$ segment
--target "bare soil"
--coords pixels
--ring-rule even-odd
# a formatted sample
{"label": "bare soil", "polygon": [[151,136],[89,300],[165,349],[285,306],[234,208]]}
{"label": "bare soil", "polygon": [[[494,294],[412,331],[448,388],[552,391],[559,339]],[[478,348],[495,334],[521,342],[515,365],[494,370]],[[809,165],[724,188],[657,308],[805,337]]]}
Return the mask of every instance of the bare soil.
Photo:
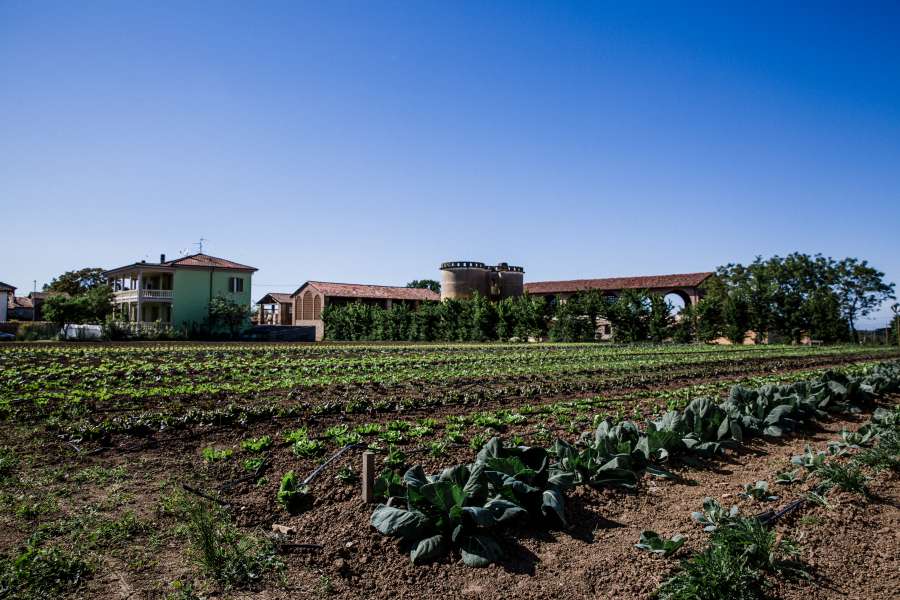
{"label": "bare soil", "polygon": [[[340,466],[359,462],[358,452],[328,467],[313,486],[315,502],[310,511],[290,517],[274,502],[278,476],[289,469],[308,474],[318,461],[297,459],[284,448],[273,451],[267,480],[257,485],[235,464],[206,464],[199,451],[209,445],[234,446],[236,433],[233,427],[211,428],[144,439],[121,437],[109,450],[78,448],[47,435],[3,430],[3,445],[14,441],[30,458],[25,478],[34,477],[33,492],[39,497],[43,488],[59,492],[59,513],[24,522],[4,514],[0,519],[0,551],[8,551],[24,541],[42,521],[81,514],[85,507],[107,506],[114,515],[131,510],[147,527],[116,550],[102,553],[96,573],[72,596],[82,598],[161,598],[174,591],[173,581],[194,582],[201,598],[291,598],[317,596],[344,598],[608,598],[648,599],[681,559],[702,548],[707,537],[689,516],[709,496],[740,507],[747,515],[782,506],[803,494],[804,486],[774,486],[775,474],[789,469],[790,456],[801,453],[807,443],[820,450],[844,428],[857,429],[867,416],[822,421],[816,428],[779,441],[752,440],[745,448],[701,467],[676,466],[677,481],[645,477],[637,493],[577,488],[566,502],[572,530],[546,532],[524,529],[505,542],[508,560],[484,569],[469,569],[455,556],[425,567],[412,566],[406,548],[378,534],[368,525],[372,508],[361,501],[357,484],[343,484],[333,477]],[[872,499],[846,494],[832,494],[830,509],[809,505],[778,523],[778,532],[799,542],[803,558],[814,575],[810,581],[776,582],[771,594],[784,600],[846,598],[894,599],[900,596],[900,483],[896,474],[882,471],[871,483]],[[286,567],[281,576],[251,591],[222,591],[198,578],[175,521],[160,506],[184,482],[225,499],[233,519],[245,531],[270,536],[273,523],[295,528],[288,543],[322,545],[321,551],[287,546],[281,551]],[[682,532],[689,540],[675,557],[663,559],[633,548],[645,528],[667,536]],[[473,458],[469,447],[450,448],[439,459],[422,454],[411,457],[431,471]],[[781,498],[764,504],[738,497],[744,483],[767,479]],[[76,473],[95,467],[125,467],[127,476],[113,481],[77,479]],[[276,437],[286,424],[263,423],[243,431],[246,437],[269,433]],[[572,438],[559,427],[554,434]]]}

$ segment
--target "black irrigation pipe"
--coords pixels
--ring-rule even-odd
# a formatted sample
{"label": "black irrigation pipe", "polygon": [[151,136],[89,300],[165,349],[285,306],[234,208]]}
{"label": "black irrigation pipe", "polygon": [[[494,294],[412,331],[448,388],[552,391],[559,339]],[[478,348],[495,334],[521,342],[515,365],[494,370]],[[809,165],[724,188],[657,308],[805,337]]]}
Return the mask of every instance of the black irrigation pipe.
{"label": "black irrigation pipe", "polygon": [[803,497],[788,504],[783,508],[778,511],[768,510],[758,514],[755,517],[761,524],[768,527],[773,525],[782,518],[794,512],[805,505],[809,501]]}
{"label": "black irrigation pipe", "polygon": [[354,444],[347,444],[322,463],[305,479],[301,483],[301,485],[307,485],[316,477],[317,477],[322,470],[341,456],[350,450],[366,448],[368,444],[360,443],[356,443]]}

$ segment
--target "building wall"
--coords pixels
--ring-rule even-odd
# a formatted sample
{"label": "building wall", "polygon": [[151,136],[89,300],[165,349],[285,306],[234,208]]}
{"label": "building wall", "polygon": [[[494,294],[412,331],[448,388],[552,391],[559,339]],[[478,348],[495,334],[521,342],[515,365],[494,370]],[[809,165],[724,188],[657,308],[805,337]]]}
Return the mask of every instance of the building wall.
{"label": "building wall", "polygon": [[0,322],[7,322],[7,310],[9,299],[9,292],[5,291],[0,291]]}
{"label": "building wall", "polygon": [[[178,268],[174,274],[172,313],[172,325],[177,326],[188,326],[192,323],[201,324],[208,318],[209,302],[212,297],[222,296],[249,308],[251,304],[251,281],[252,273],[227,270],[194,269]],[[244,279],[244,288],[242,292],[229,292],[229,277],[239,277]]]}

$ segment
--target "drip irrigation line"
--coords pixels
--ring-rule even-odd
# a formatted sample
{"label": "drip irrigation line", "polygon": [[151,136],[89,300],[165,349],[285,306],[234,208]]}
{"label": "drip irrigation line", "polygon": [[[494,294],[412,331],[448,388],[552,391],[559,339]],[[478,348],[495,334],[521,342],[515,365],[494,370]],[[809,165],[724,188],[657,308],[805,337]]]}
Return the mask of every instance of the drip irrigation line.
{"label": "drip irrigation line", "polygon": [[301,483],[301,485],[307,485],[327,466],[333,462],[338,458],[350,450],[357,449],[366,448],[368,444],[358,443],[346,445],[322,463],[305,479]]}
{"label": "drip irrigation line", "polygon": [[808,501],[804,498],[800,498],[790,503],[778,511],[767,510],[755,516],[758,521],[765,526],[769,526],[774,525],[777,521],[802,507]]}

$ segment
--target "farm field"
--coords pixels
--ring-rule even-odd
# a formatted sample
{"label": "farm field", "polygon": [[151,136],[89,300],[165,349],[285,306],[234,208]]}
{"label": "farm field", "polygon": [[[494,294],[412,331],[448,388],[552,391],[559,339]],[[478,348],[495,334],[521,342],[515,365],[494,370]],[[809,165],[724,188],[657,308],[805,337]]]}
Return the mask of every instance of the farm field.
{"label": "farm field", "polygon": [[[781,578],[765,593],[777,598],[897,597],[899,500],[896,470],[866,468],[867,496],[835,488],[826,496],[812,475],[779,485],[774,481],[791,467],[791,457],[822,451],[843,465],[863,446],[875,448],[876,437],[860,443],[847,432],[866,431],[876,408],[889,411],[899,402],[895,392],[854,394],[849,377],[863,380],[900,357],[896,348],[850,346],[723,346],[552,344],[363,345],[220,344],[12,345],[0,347],[0,597],[176,598],[401,597],[650,597],[684,559],[702,552],[708,537],[690,518],[710,496],[749,515],[780,507],[812,491],[823,503],[808,503],[774,525],[778,535],[795,539],[806,577]],[[551,527],[522,525],[500,536],[501,557],[479,570],[464,565],[456,549],[414,566],[407,546],[371,527],[373,508],[360,499],[360,456],[364,448],[374,452],[378,471],[421,465],[426,473],[469,462],[496,435],[502,446],[555,448],[549,458],[560,462],[566,443],[575,451],[581,434],[628,420],[642,427],[669,411],[690,412],[695,398],[725,399],[735,384],[749,389],[822,377],[829,370],[842,375],[816,388],[859,410],[821,410],[814,420],[792,413],[780,421],[768,412],[765,431],[745,427],[745,435],[692,439],[705,452],[654,453],[654,461],[617,470],[608,479],[566,484],[562,521]],[[643,530],[687,536],[683,547],[669,557],[634,548]],[[307,487],[283,482],[290,471],[301,481],[341,450],[345,452],[320,470]],[[772,493],[755,493],[743,487],[766,480]],[[868,578],[874,568],[895,577]]]}

